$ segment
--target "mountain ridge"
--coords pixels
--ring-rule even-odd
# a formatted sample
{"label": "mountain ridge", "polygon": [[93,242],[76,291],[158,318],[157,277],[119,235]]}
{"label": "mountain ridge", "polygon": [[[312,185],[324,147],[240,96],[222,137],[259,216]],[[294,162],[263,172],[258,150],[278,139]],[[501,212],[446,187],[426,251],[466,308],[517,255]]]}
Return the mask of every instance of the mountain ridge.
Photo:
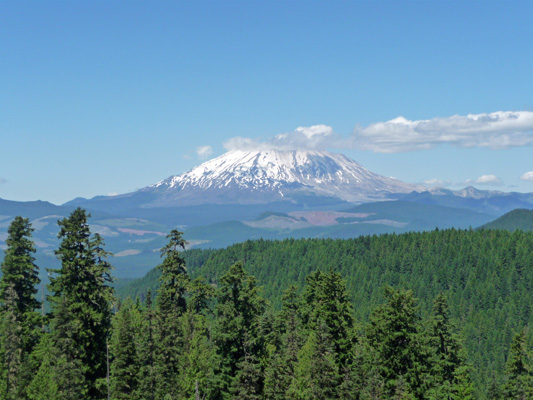
{"label": "mountain ridge", "polygon": [[442,188],[435,188],[422,192],[412,192],[408,194],[398,196],[398,200],[431,205],[437,205],[456,208],[464,208],[472,211],[488,213],[496,216],[500,216],[514,209],[520,208],[529,209],[533,209],[533,193],[507,192],[488,190],[480,190],[472,186],[459,190],[453,190]]}
{"label": "mountain ridge", "polygon": [[[424,186],[407,183],[371,172],[353,160],[341,154],[318,151],[283,151],[277,150],[247,151],[233,150],[201,164],[182,174],[172,176],[134,192],[116,196],[99,196],[87,201],[118,202],[138,207],[170,207],[206,204],[261,204],[279,201],[289,201],[298,203],[302,197],[331,198],[341,202],[357,203],[388,199],[392,195],[400,193],[404,194],[427,190]],[[78,199],[65,204],[84,203]]]}

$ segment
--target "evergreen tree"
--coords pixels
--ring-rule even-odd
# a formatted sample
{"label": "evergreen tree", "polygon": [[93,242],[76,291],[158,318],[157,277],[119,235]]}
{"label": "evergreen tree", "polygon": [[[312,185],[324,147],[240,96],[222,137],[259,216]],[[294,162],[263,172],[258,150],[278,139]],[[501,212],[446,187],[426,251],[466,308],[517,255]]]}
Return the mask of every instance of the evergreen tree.
{"label": "evergreen tree", "polygon": [[181,318],[181,327],[184,346],[180,358],[180,370],[179,383],[181,396],[185,399],[193,399],[197,395],[201,398],[211,399],[219,386],[217,378],[214,373],[218,363],[215,351],[214,345],[211,341],[206,319],[203,315],[193,312],[193,310],[188,310]]}
{"label": "evergreen tree", "polygon": [[4,255],[4,259],[1,265],[2,275],[0,282],[0,303],[5,307],[7,288],[12,287],[16,295],[16,304],[12,311],[16,314],[16,318],[20,321],[22,330],[21,334],[24,354],[30,354],[39,339],[40,315],[36,310],[40,307],[40,303],[35,297],[40,280],[38,276],[38,268],[35,264],[35,259],[33,255],[35,247],[31,239],[32,228],[29,220],[18,216],[11,223],[8,229],[8,237],[6,241],[7,248]]}
{"label": "evergreen tree", "polygon": [[215,292],[215,288],[211,285],[207,284],[203,278],[199,277],[189,283],[188,288],[188,292],[189,296],[187,304],[188,309],[197,314],[201,314],[205,311],[210,312],[209,306],[214,296]]}
{"label": "evergreen tree", "polygon": [[300,300],[297,294],[297,288],[294,286],[290,286],[284,294],[282,298],[283,302],[282,317],[285,324],[285,331],[282,340],[283,340],[284,362],[289,369],[289,372],[292,378],[294,371],[294,367],[298,359],[298,354],[302,345],[301,326],[301,319],[299,315],[300,309]]}
{"label": "evergreen tree", "polygon": [[[97,399],[101,395],[96,386],[97,380],[105,378],[107,345],[111,326],[111,303],[113,299],[113,290],[110,284],[112,280],[110,274],[111,266],[105,259],[108,254],[103,248],[103,239],[97,234],[92,236],[87,221],[89,216],[84,209],[78,208],[68,217],[58,222],[60,229],[58,237],[62,240],[56,254],[61,262],[61,269],[49,271],[54,274],[50,279],[49,289],[53,294],[50,298],[53,309],[53,327],[55,336],[60,332],[67,332],[67,328],[61,324],[68,324],[68,334],[60,335],[61,340],[54,340],[66,371],[79,365],[82,369],[87,389],[87,399]],[[61,343],[67,337],[75,348],[71,350]],[[69,380],[69,384],[78,380],[77,376]],[[69,354],[61,353],[68,350]],[[61,314],[58,312],[61,305]]]}
{"label": "evergreen tree", "polygon": [[468,376],[468,369],[465,364],[465,359],[461,345],[456,335],[453,331],[453,326],[449,318],[449,314],[447,302],[444,295],[440,293],[435,300],[433,306],[433,313],[429,321],[428,343],[432,353],[432,370],[431,374],[433,387],[430,392],[434,398],[438,399],[449,400],[453,398],[461,391],[463,399],[468,389],[470,380]]}
{"label": "evergreen tree", "polygon": [[302,297],[303,302],[301,310],[304,327],[309,330],[315,330],[321,325],[325,325],[321,328],[326,329],[328,337],[330,337],[337,366],[341,370],[347,366],[349,356],[352,350],[355,341],[354,334],[354,325],[353,308],[346,289],[346,283],[339,274],[332,271],[325,273],[318,270],[306,277],[306,285]]}
{"label": "evergreen tree", "polygon": [[22,332],[22,325],[16,316],[18,315],[17,304],[18,298],[13,283],[3,293],[4,300],[0,332],[1,356],[3,368],[2,374],[5,381],[5,400],[15,400],[21,398],[21,368],[23,355]]}
{"label": "evergreen tree", "polygon": [[398,390],[406,384],[406,390],[402,389],[400,393],[407,393],[421,399],[427,389],[424,384],[424,376],[427,372],[427,361],[420,341],[420,320],[415,299],[411,291],[397,290],[387,286],[384,291],[388,302],[380,306],[371,314],[367,334],[370,345],[375,349],[378,357],[379,372],[384,380],[386,393],[391,399],[398,395]]}
{"label": "evergreen tree", "polygon": [[385,398],[385,384],[384,380],[381,376],[379,366],[377,362],[378,358],[377,351],[369,345],[365,337],[361,337],[357,345],[353,356],[352,367],[349,372],[350,374],[347,380],[351,380],[349,387],[343,398],[352,400],[381,400]]}
{"label": "evergreen tree", "polygon": [[[218,352],[221,358],[222,378],[225,384],[225,390],[227,394],[232,386],[238,387],[239,393],[243,394],[242,382],[249,382],[248,386],[250,395],[262,391],[257,388],[262,386],[262,381],[247,380],[249,376],[255,379],[259,361],[263,355],[264,348],[262,339],[259,334],[260,330],[259,320],[265,309],[266,303],[259,293],[255,278],[245,273],[242,263],[235,263],[221,279],[217,295],[218,302],[216,308],[217,324],[215,340]],[[241,377],[237,378],[240,373]]]}
{"label": "evergreen tree", "polygon": [[337,392],[337,388],[339,380],[333,349],[332,342],[325,324],[321,324],[318,328],[310,333],[298,356],[298,362],[295,369],[295,377],[288,392],[289,397],[302,400],[309,399],[324,400],[338,398]]}
{"label": "evergreen tree", "polygon": [[155,342],[154,355],[155,359],[154,370],[156,377],[156,398],[162,398],[167,395],[176,397],[179,389],[180,359],[184,344],[180,322],[180,317],[186,311],[187,305],[185,295],[189,282],[189,278],[184,261],[180,254],[180,250],[184,250],[186,243],[180,231],[174,230],[166,237],[170,242],[161,249],[162,264],[157,267],[161,272],[161,285],[158,291],[154,334]]}
{"label": "evergreen tree", "polygon": [[88,389],[87,380],[84,373],[85,369],[80,358],[80,350],[75,338],[78,322],[72,319],[66,298],[62,298],[56,305],[53,319],[51,323],[51,333],[44,334],[33,355],[38,362],[39,367],[27,390],[28,397],[32,400],[61,400],[74,399],[85,400],[89,399],[87,391]]}
{"label": "evergreen tree", "polygon": [[140,329],[140,334],[138,340],[138,358],[140,363],[140,367],[138,373],[138,389],[135,397],[142,400],[155,400],[156,377],[155,370],[155,353],[154,320],[154,311],[152,305],[152,293],[149,289],[142,312],[142,323]]}
{"label": "evergreen tree", "polygon": [[68,302],[67,298],[62,298],[56,306],[52,323],[52,349],[53,361],[51,373],[51,378],[57,388],[57,392],[54,400],[67,400],[78,399],[83,400],[101,397],[92,397],[89,392],[89,388],[94,385],[87,373],[88,367],[83,361],[84,351],[79,345],[79,326],[80,322],[76,319],[72,318],[72,312]]}
{"label": "evergreen tree", "polygon": [[159,309],[164,308],[165,312],[172,312],[179,316],[186,310],[186,304],[185,293],[189,282],[189,278],[185,264],[185,262],[180,253],[185,247],[187,243],[182,237],[182,232],[173,229],[167,237],[170,242],[161,249],[161,256],[164,260],[157,268],[161,273],[160,281],[161,285],[158,294],[158,305]]}
{"label": "evergreen tree", "polygon": [[262,398],[261,394],[263,390],[262,386],[263,380],[261,366],[255,355],[249,354],[245,354],[244,358],[238,365],[237,375],[233,381],[231,389],[232,399],[237,400],[258,400]]}
{"label": "evergreen tree", "polygon": [[282,358],[281,352],[270,349],[272,353],[268,358],[268,362],[265,371],[264,394],[264,398],[267,400],[282,400],[286,398],[286,394],[291,383],[294,378],[292,368],[293,366],[286,363]]}
{"label": "evergreen tree", "polygon": [[474,388],[471,380],[470,373],[470,369],[467,365],[462,365],[456,369],[454,379],[455,379],[452,396],[450,398],[454,400],[474,400]]}
{"label": "evergreen tree", "polygon": [[487,391],[487,399],[490,400],[501,400],[502,398],[502,388],[497,379],[495,375],[494,370],[492,375],[490,384]]}
{"label": "evergreen tree", "polygon": [[300,329],[301,323],[298,313],[300,300],[297,294],[297,289],[293,284],[285,292],[283,296],[283,307],[281,313],[281,319],[284,331],[281,338],[281,344],[277,347],[270,344],[268,352],[269,354],[269,362],[265,370],[265,375],[264,394],[266,399],[285,399],[290,386],[295,377],[295,368],[298,361],[298,354],[300,350],[302,341]]}
{"label": "evergreen tree", "polygon": [[392,400],[416,400],[416,398],[411,392],[403,376],[401,376],[395,383],[394,392],[394,396],[393,394]]}
{"label": "evergreen tree", "polygon": [[526,332],[524,328],[520,333],[516,334],[511,345],[507,366],[507,381],[504,386],[503,391],[503,395],[504,399],[523,400],[533,398],[533,383],[531,374],[530,355],[527,348],[526,337]]}
{"label": "evergreen tree", "polygon": [[[346,288],[346,283],[339,274],[332,271],[325,273],[318,270],[306,277],[306,285],[302,295],[302,300],[299,311],[301,316],[304,336],[313,334],[315,338],[327,339],[330,349],[334,370],[329,378],[336,380],[337,396],[350,396],[351,374],[351,358],[355,342],[353,309]],[[317,362],[323,362],[322,368],[327,368],[329,359],[325,360],[323,355],[316,354]],[[324,389],[325,382],[317,382],[318,386]],[[298,363],[301,373],[303,360],[299,359]],[[302,380],[301,374],[298,379]],[[319,379],[313,377],[309,379]],[[333,385],[330,381],[328,384]]]}
{"label": "evergreen tree", "polygon": [[111,341],[111,346],[112,361],[110,369],[111,375],[111,394],[112,398],[117,400],[124,399],[131,399],[133,394],[138,388],[138,379],[139,361],[137,357],[137,350],[136,346],[137,338],[137,333],[135,330],[134,320],[138,311],[135,305],[129,297],[121,306],[114,318],[113,334]]}
{"label": "evergreen tree", "polygon": [[10,224],[6,241],[7,246],[1,266],[2,274],[0,281],[0,315],[3,321],[0,334],[2,338],[3,350],[7,371],[6,377],[9,391],[14,398],[21,399],[25,398],[25,388],[31,380],[34,373],[33,365],[29,361],[30,355],[38,342],[41,335],[41,317],[37,310],[41,303],[35,299],[36,287],[39,283],[38,268],[35,264],[35,247],[31,239],[33,229],[28,219],[17,216]]}
{"label": "evergreen tree", "polygon": [[42,336],[40,341],[32,355],[35,364],[39,366],[32,380],[27,389],[27,395],[30,400],[52,400],[57,398],[58,387],[53,375],[53,367],[55,359],[55,350],[52,344],[52,339],[50,333],[46,333]]}

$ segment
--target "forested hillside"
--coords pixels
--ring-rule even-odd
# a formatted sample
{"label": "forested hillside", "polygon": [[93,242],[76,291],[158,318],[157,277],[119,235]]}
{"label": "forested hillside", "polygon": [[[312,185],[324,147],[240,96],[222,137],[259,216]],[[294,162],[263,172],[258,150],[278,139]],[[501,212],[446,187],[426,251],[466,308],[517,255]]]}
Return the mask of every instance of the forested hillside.
{"label": "forested hillside", "polygon": [[101,236],[91,233],[85,210],[75,209],[69,217],[59,221],[58,269],[50,270],[50,311],[45,315],[37,290],[39,279],[30,221],[19,216],[10,224],[0,286],[0,399],[12,400],[189,399],[380,399],[384,400],[485,399],[529,399],[533,397],[532,365],[529,348],[530,339],[533,233],[484,230],[476,231],[452,230],[367,237],[350,240],[318,240],[250,241],[222,250],[182,252],[186,243],[180,231],[171,231],[161,252],[161,264],[149,276],[151,282],[136,281],[138,296],[117,301],[112,288],[112,268]]}
{"label": "forested hillside", "polygon": [[525,209],[516,209],[505,214],[497,219],[482,226],[480,229],[503,229],[511,231],[517,230],[517,229],[525,231],[533,231],[533,210]]}
{"label": "forested hillside", "polygon": [[[275,241],[249,241],[221,250],[212,251],[203,265],[193,262],[191,270],[192,276],[202,276],[216,285],[232,263],[242,261],[247,271],[258,279],[266,296],[278,310],[281,306],[282,293],[293,283],[302,291],[307,276],[318,269],[337,272],[346,279],[347,291],[353,305],[356,319],[366,323],[372,310],[384,301],[384,285],[412,290],[419,299],[420,313],[428,317],[434,300],[441,291],[449,301],[451,317],[457,321],[464,339],[468,359],[476,368],[472,375],[481,388],[489,387],[493,374],[502,377],[510,343],[514,333],[533,322],[531,317],[533,274],[533,233],[481,230],[452,230],[365,237],[347,240],[310,239]],[[136,281],[136,290],[121,293],[140,294],[151,284],[155,290],[158,274],[154,271],[146,276],[151,281]]]}

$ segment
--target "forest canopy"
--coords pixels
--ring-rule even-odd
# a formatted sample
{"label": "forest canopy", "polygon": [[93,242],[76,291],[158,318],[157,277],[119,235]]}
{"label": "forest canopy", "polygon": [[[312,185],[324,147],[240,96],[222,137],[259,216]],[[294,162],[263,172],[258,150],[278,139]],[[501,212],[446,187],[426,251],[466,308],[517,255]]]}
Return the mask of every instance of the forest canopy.
{"label": "forest canopy", "polygon": [[347,240],[313,239],[274,241],[248,241],[222,250],[186,251],[182,233],[173,229],[161,251],[161,264],[144,279],[125,287],[117,298],[113,292],[111,267],[102,237],[90,232],[87,212],[79,208],[59,222],[61,243],[56,252],[62,266],[52,272],[49,286],[51,309],[46,315],[35,295],[39,281],[29,220],[17,216],[10,227],[0,286],[0,358],[0,399],[446,399],[515,399],[532,398],[530,340],[533,233],[497,231],[452,230],[366,237]]}

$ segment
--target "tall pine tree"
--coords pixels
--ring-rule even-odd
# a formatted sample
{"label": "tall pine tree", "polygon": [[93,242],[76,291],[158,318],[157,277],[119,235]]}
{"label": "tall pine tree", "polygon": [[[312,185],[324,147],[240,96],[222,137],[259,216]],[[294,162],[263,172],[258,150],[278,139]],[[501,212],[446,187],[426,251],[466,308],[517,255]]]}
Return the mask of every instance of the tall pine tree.
{"label": "tall pine tree", "polygon": [[110,344],[110,351],[112,356],[111,371],[111,394],[113,399],[131,399],[133,395],[138,389],[138,372],[140,368],[140,364],[137,351],[137,335],[135,323],[136,319],[140,318],[140,312],[131,298],[127,298],[121,305],[117,313],[114,317],[113,332]]}
{"label": "tall pine tree", "polygon": [[298,355],[302,345],[301,328],[301,320],[299,314],[300,303],[296,287],[292,284],[285,292],[283,296],[283,306],[280,317],[282,324],[281,344],[275,347],[271,343],[267,350],[269,357],[267,366],[265,372],[264,397],[269,400],[277,400],[285,399],[290,386],[295,378],[295,368],[298,361]]}
{"label": "tall pine tree", "polygon": [[295,367],[295,378],[292,382],[287,394],[289,398],[302,400],[309,399],[325,400],[339,398],[337,393],[339,378],[337,373],[338,369],[335,360],[335,355],[333,349],[332,342],[325,324],[320,324],[316,329],[310,332],[306,342],[299,353],[298,357],[298,361]]}
{"label": "tall pine tree", "polygon": [[533,383],[530,356],[527,345],[526,338],[526,331],[524,328],[520,333],[516,334],[511,345],[506,371],[507,379],[503,389],[503,396],[505,399],[522,400],[533,398]]}
{"label": "tall pine tree", "polygon": [[401,395],[413,395],[417,398],[422,399],[427,389],[425,382],[425,376],[427,376],[428,364],[427,355],[422,346],[420,327],[420,318],[418,314],[417,300],[411,291],[397,290],[387,286],[384,291],[388,302],[377,307],[370,317],[370,323],[367,329],[367,336],[370,344],[376,352],[380,375],[384,379],[386,399]]}
{"label": "tall pine tree", "polygon": [[78,338],[80,337],[79,332],[79,320],[72,318],[72,314],[67,298],[62,298],[55,308],[52,324],[52,351],[53,357],[51,373],[51,379],[57,388],[57,392],[53,400],[86,399],[95,399],[101,396],[91,396],[89,392],[90,387],[95,385],[87,378],[87,372],[88,366],[83,364],[83,355],[84,349],[79,348]]}
{"label": "tall pine tree", "polygon": [[113,289],[110,285],[112,279],[110,274],[111,266],[106,260],[108,253],[104,250],[102,238],[97,234],[91,234],[88,222],[89,216],[84,209],[78,208],[72,212],[70,216],[58,222],[60,229],[58,236],[61,242],[56,254],[61,262],[61,269],[50,270],[53,274],[50,279],[49,291],[53,294],[49,297],[53,308],[54,330],[65,329],[62,325],[68,322],[72,343],[76,347],[72,353],[73,360],[66,358],[66,362],[80,363],[87,388],[87,399],[98,399],[102,396],[97,387],[97,380],[106,378],[106,364],[107,342],[109,338],[111,326],[111,303],[113,299]]}
{"label": "tall pine tree", "polygon": [[12,284],[4,291],[4,300],[2,316],[0,327],[0,341],[1,349],[0,354],[2,361],[2,377],[5,382],[5,400],[15,400],[21,398],[21,369],[23,353],[22,336],[22,325],[17,316],[17,295]]}
{"label": "tall pine tree", "polygon": [[431,364],[432,368],[431,374],[433,387],[430,391],[432,398],[438,399],[449,400],[453,399],[460,394],[462,400],[471,393],[470,380],[461,344],[455,332],[452,323],[449,318],[449,314],[447,302],[444,294],[440,293],[435,300],[433,306],[433,312],[428,324],[429,328],[427,333],[429,346],[432,356]]}
{"label": "tall pine tree", "polygon": [[152,293],[149,289],[147,295],[141,316],[142,320],[140,330],[138,349],[138,357],[140,364],[138,375],[138,385],[136,398],[142,400],[155,400],[156,379],[155,366],[155,360],[154,313],[152,302]]}
{"label": "tall pine tree", "polygon": [[0,282],[0,315],[3,322],[0,328],[0,335],[2,339],[2,353],[5,359],[4,364],[7,368],[8,388],[13,398],[22,399],[26,398],[24,389],[30,382],[35,371],[30,361],[30,355],[37,344],[42,333],[41,328],[42,318],[37,310],[41,303],[34,297],[37,292],[36,287],[40,282],[34,256],[35,247],[31,239],[33,229],[28,219],[17,216],[10,224],[6,241],[7,247],[1,267],[2,275]]}
{"label": "tall pine tree", "polygon": [[346,283],[339,274],[332,271],[325,273],[318,270],[306,277],[306,286],[302,296],[303,303],[301,308],[303,323],[308,330],[316,330],[322,325],[322,329],[326,329],[327,335],[331,338],[331,342],[337,366],[341,369],[347,366],[349,356],[353,348],[354,342],[354,325],[353,308],[346,289]]}
{"label": "tall pine tree", "polygon": [[185,248],[186,242],[182,237],[182,233],[173,229],[167,237],[170,242],[161,249],[161,255],[163,262],[157,267],[161,272],[161,284],[157,296],[154,334],[155,340],[154,355],[155,359],[154,370],[156,378],[156,398],[162,398],[167,395],[173,398],[177,396],[179,392],[180,357],[184,345],[180,321],[180,317],[186,311],[187,305],[185,296],[189,280],[184,260],[179,252]]}
{"label": "tall pine tree", "polygon": [[260,335],[260,318],[266,308],[266,303],[259,293],[260,289],[257,285],[255,278],[245,272],[242,263],[235,263],[221,279],[217,295],[218,303],[216,309],[217,323],[215,340],[222,362],[221,369],[222,379],[224,380],[226,393],[232,392],[237,396],[248,396],[252,398],[262,392],[262,373],[258,373],[260,366],[259,362],[263,355],[264,347],[263,339]]}

